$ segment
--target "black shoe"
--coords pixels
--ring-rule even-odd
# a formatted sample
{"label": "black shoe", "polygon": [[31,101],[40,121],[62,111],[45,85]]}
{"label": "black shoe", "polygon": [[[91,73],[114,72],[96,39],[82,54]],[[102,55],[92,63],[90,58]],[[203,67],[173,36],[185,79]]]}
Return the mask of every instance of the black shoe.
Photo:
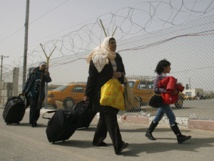
{"label": "black shoe", "polygon": [[32,123],[31,126],[33,127],[37,127],[39,125],[36,123]]}
{"label": "black shoe", "polygon": [[129,145],[128,143],[122,143],[122,145],[119,150],[115,151],[115,154],[118,155],[122,152],[122,150],[127,148]]}
{"label": "black shoe", "polygon": [[177,140],[179,144],[181,144],[186,141],[191,139],[191,136],[189,136],[181,135],[177,137]]}
{"label": "black shoe", "polygon": [[104,142],[100,142],[102,143],[95,145],[97,144],[92,144],[95,146],[104,146],[102,147],[109,146]]}
{"label": "black shoe", "polygon": [[145,135],[148,139],[152,140],[156,140],[157,139],[153,137],[152,133],[148,132],[147,131]]}
{"label": "black shoe", "polygon": [[108,146],[108,144],[107,144],[104,142],[103,142],[98,146]]}
{"label": "black shoe", "polygon": [[108,145],[104,142],[101,143],[97,146],[104,146],[104,147]]}

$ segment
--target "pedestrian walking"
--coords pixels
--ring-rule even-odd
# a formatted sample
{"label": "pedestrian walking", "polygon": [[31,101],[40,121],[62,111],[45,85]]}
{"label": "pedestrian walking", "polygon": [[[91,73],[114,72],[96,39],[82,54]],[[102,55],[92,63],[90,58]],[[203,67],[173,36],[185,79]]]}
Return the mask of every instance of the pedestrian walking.
{"label": "pedestrian walking", "polygon": [[[176,124],[176,119],[174,114],[169,104],[162,104],[158,109],[157,113],[146,132],[145,136],[149,139],[152,140],[156,140],[155,136],[154,138],[152,134],[152,133],[164,115],[165,114],[166,114],[169,120],[170,126],[177,138],[177,142],[180,144],[187,140],[191,139],[191,136],[187,136],[183,135],[179,129],[177,122]],[[164,59],[160,61],[159,61],[156,67],[155,71],[157,74],[156,78],[154,81],[154,92],[157,94],[161,94],[169,92],[164,88],[160,88],[158,87],[158,83],[162,80],[167,77],[167,73],[170,73],[171,67],[171,63],[165,59]],[[178,95],[179,91],[176,89],[174,89],[170,94],[174,95]]]}
{"label": "pedestrian walking", "polygon": [[52,80],[48,71],[47,64],[46,62],[41,62],[38,67],[35,68],[30,70],[28,76],[28,78],[24,86],[22,93],[26,97],[27,101],[27,107],[29,104],[30,108],[29,122],[33,128],[37,126],[37,120],[39,119],[40,115],[40,109],[42,108],[42,104],[44,100],[45,96],[45,82],[51,82]]}
{"label": "pedestrian walking", "polygon": [[116,42],[115,38],[111,37],[106,37],[101,45],[96,48],[91,52],[87,58],[87,60],[89,63],[89,75],[88,77],[84,100],[88,100],[92,101],[93,106],[99,113],[100,111],[100,116],[94,136],[93,141],[93,146],[108,146],[104,141],[106,137],[108,132],[113,143],[115,154],[120,154],[122,150],[128,147],[128,143],[125,143],[122,139],[119,127],[117,120],[117,114],[119,110],[110,106],[106,106],[100,105],[101,87],[108,81],[112,78],[117,78],[122,84],[124,81],[123,75],[125,73],[124,65],[121,56],[116,52]]}

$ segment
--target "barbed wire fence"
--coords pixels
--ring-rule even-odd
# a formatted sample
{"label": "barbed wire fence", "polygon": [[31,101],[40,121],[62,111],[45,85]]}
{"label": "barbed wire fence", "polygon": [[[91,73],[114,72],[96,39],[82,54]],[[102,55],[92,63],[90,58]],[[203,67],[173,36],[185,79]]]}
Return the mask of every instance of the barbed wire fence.
{"label": "barbed wire fence", "polygon": [[[157,0],[155,1],[148,1],[140,2],[129,7],[123,8],[113,13],[107,13],[100,16],[94,21],[79,28],[53,40],[45,42],[41,42],[47,52],[51,51],[56,47],[50,62],[50,69],[53,80],[58,84],[62,84],[77,81],[87,81],[88,67],[86,63],[85,58],[92,49],[101,43],[105,36],[102,28],[100,22],[102,20],[108,35],[111,35],[116,27],[115,37],[118,45],[117,50],[122,57],[126,68],[126,75],[155,76],[154,69],[158,61],[165,58],[169,60],[172,64],[171,74],[177,78],[184,85],[188,85],[192,88],[199,88],[204,90],[204,95],[212,96],[214,91],[213,81],[214,83],[214,58],[213,54],[214,48],[214,0],[180,0],[176,1],[170,0]],[[46,59],[38,42],[38,46],[28,51],[28,67],[36,66],[41,61]],[[20,82],[22,82],[22,66],[23,56],[11,64],[4,67],[4,80],[9,82],[12,78],[12,67],[20,67]],[[192,107],[186,100],[185,101],[184,106]],[[213,117],[213,110],[207,118],[211,118],[211,113]]]}

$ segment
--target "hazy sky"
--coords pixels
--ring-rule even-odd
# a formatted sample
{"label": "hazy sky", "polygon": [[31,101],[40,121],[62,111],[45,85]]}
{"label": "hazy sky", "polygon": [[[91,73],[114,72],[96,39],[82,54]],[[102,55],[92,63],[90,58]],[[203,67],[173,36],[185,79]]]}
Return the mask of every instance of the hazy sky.
{"label": "hazy sky", "polygon": [[[57,37],[74,30],[77,29],[95,19],[99,16],[105,13],[112,12],[139,2],[141,0],[107,0],[109,1],[101,0],[30,0],[29,35],[29,50],[34,46]],[[24,48],[24,27],[26,11],[26,0],[0,0],[0,22],[1,26],[0,33],[0,55],[5,55],[10,57],[4,60],[4,64],[10,63],[12,59],[17,59],[18,57],[23,56]]]}

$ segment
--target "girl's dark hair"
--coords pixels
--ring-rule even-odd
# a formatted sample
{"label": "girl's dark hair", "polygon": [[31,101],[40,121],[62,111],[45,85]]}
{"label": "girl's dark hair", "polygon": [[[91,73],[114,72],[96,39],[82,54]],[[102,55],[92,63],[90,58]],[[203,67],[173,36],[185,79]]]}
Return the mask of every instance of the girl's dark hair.
{"label": "girl's dark hair", "polygon": [[164,59],[160,61],[159,62],[156,67],[155,72],[160,75],[163,71],[165,69],[163,68],[171,65],[171,63],[165,59]]}

